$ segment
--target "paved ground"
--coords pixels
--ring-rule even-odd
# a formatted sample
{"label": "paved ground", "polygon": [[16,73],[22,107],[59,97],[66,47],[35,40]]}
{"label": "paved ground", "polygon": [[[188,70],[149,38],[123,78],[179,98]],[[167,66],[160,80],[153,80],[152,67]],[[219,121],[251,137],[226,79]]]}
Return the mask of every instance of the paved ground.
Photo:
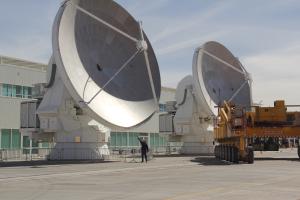
{"label": "paved ground", "polygon": [[289,199],[300,200],[300,161],[297,159],[296,150],[286,150],[282,152],[265,153],[261,154],[257,151],[255,164],[251,165],[246,164],[232,165],[218,161],[211,157],[186,157],[156,158],[147,164],[135,163],[125,163],[121,162],[111,163],[81,164],[49,165],[20,167],[10,167],[0,168],[0,200],[7,200],[17,199],[28,200],[32,200],[36,199],[43,200],[93,200],[118,199],[139,200],[149,199],[176,200],[225,199],[236,200],[258,199],[285,200]]}

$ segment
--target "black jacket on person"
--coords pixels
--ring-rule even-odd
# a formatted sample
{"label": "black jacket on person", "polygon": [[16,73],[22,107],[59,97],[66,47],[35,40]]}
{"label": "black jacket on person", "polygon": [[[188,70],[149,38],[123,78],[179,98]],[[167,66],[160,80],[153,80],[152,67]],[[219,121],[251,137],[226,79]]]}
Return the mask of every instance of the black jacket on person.
{"label": "black jacket on person", "polygon": [[145,154],[149,151],[148,146],[146,142],[141,140],[142,139],[138,138],[140,142],[141,146],[141,151],[144,155]]}

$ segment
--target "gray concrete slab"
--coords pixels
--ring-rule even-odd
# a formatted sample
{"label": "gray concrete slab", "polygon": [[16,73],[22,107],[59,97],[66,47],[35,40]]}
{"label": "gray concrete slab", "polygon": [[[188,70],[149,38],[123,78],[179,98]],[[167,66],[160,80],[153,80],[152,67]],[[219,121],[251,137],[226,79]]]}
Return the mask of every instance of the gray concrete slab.
{"label": "gray concrete slab", "polygon": [[231,199],[229,200],[241,199],[246,200],[251,199],[269,199],[276,200],[289,199],[300,200],[300,162],[297,158],[297,154],[295,150],[288,149],[280,152],[256,152],[256,160],[254,165],[245,164],[233,165],[215,160],[213,157],[186,157],[156,158],[147,164],[118,162],[108,163],[52,165],[0,168],[0,199],[7,200],[21,199],[26,200],[40,199],[47,200],[54,199],[79,200],[126,199],[130,200],[151,199],[173,200],[202,199]]}

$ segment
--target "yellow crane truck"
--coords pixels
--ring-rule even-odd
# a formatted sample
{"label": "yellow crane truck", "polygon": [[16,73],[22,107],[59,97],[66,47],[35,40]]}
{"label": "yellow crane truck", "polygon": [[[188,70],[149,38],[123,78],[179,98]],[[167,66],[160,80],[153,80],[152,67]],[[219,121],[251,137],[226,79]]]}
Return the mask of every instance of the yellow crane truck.
{"label": "yellow crane truck", "polygon": [[218,107],[218,115],[215,120],[214,127],[214,137],[217,144],[215,148],[215,156],[219,159],[235,163],[242,161],[250,163],[254,163],[254,150],[267,151],[279,150],[279,141],[283,141],[287,138],[298,138],[298,155],[300,159],[299,136],[300,138],[300,112],[288,112],[287,107],[299,107],[298,105],[290,106],[286,106],[284,101],[280,100],[274,102],[274,107],[266,107],[254,106],[250,109],[235,105],[229,102],[224,102],[222,106]]}

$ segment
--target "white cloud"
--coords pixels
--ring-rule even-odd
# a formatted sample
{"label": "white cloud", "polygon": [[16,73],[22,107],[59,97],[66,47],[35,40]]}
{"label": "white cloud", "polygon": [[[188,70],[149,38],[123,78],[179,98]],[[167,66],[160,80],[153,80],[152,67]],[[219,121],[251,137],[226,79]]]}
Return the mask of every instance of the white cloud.
{"label": "white cloud", "polygon": [[246,67],[252,74],[254,81],[254,98],[256,101],[263,100],[266,105],[271,105],[274,100],[281,99],[285,100],[291,104],[299,104],[300,98],[300,78],[299,80],[300,74],[299,66],[300,64],[300,42],[299,44],[295,44],[282,48],[277,49],[267,52],[254,55],[247,57],[241,59],[243,63]]}
{"label": "white cloud", "polygon": [[178,42],[169,46],[158,49],[157,49],[156,53],[160,56],[172,53],[178,51],[193,47],[194,48],[198,47],[198,46],[203,44],[208,41],[215,40],[216,40],[220,37],[228,33],[227,31],[221,31],[216,33],[205,35],[203,35],[197,38],[195,38],[180,42]]}
{"label": "white cloud", "polygon": [[167,5],[172,1],[170,0],[156,0],[152,1],[146,0],[141,0],[135,1],[137,0],[132,1],[120,0],[117,2],[119,3],[128,9],[129,12],[133,12],[135,15],[140,16],[147,16],[147,15],[155,13],[155,10],[162,8]]}
{"label": "white cloud", "polygon": [[211,18],[217,16],[217,15],[230,7],[230,2],[228,1],[226,2],[219,3],[215,5],[213,6],[215,7],[210,8],[203,12],[188,14],[183,19],[174,17],[174,19],[168,23],[165,23],[168,25],[162,29],[159,33],[153,36],[152,41],[153,43],[157,43],[169,37],[180,34],[182,32],[199,30],[197,29],[201,28],[201,24],[205,23]]}

